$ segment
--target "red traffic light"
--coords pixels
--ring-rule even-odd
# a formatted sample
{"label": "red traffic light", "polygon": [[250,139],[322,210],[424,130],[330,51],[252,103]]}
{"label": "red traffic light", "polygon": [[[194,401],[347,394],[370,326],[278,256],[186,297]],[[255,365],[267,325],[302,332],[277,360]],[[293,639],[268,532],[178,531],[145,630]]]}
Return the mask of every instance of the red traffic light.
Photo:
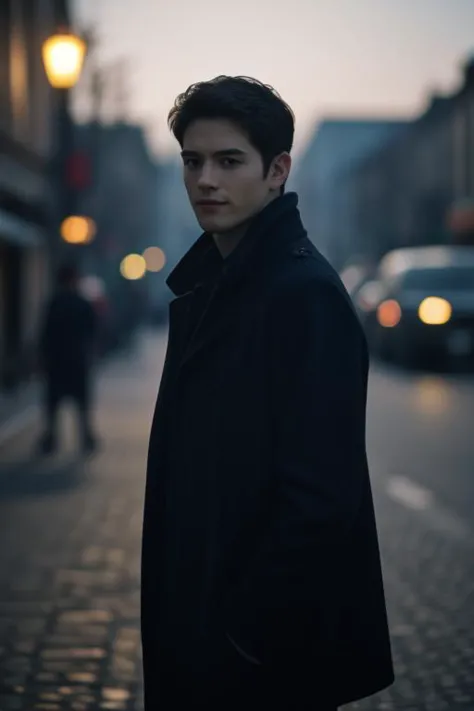
{"label": "red traffic light", "polygon": [[92,167],[90,157],[84,152],[76,151],[69,156],[66,166],[66,179],[68,186],[75,190],[79,191],[84,190],[90,186],[92,182]]}

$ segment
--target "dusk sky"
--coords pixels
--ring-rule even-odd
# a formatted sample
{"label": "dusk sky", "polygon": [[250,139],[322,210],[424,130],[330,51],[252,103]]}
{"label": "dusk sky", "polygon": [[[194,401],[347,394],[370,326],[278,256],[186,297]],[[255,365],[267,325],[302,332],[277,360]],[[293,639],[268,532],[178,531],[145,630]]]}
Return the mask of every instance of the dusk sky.
{"label": "dusk sky", "polygon": [[[461,64],[474,50],[474,0],[264,0],[241,0],[234,2],[219,0],[175,0],[166,3],[161,0],[75,0],[77,27],[96,25],[100,42],[95,61],[108,68],[121,58],[127,60],[127,117],[147,125],[154,148],[165,154],[176,150],[166,124],[166,117],[176,95],[192,83],[221,74],[248,74],[274,86],[295,111],[297,120],[296,151],[302,149],[317,120],[328,114],[359,115],[413,115],[423,107],[431,91],[451,91],[460,80]],[[87,73],[77,91],[77,102],[83,110],[87,109]],[[113,116],[115,111],[111,91],[113,73],[109,68],[107,113]]]}

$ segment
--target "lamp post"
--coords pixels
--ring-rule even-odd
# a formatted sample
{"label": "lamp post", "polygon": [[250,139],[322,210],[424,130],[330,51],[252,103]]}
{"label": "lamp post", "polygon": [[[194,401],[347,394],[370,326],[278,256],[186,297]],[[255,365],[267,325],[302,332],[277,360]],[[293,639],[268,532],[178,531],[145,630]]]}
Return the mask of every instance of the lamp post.
{"label": "lamp post", "polygon": [[[60,31],[43,42],[42,55],[46,75],[51,86],[56,91],[57,99],[58,129],[57,136],[57,149],[54,170],[54,186],[57,197],[56,203],[58,212],[58,216],[55,233],[57,237],[60,232],[60,226],[68,216],[72,215],[74,206],[73,193],[68,183],[67,176],[67,169],[68,161],[72,153],[74,141],[74,129],[69,110],[69,97],[70,91],[77,83],[80,77],[86,53],[86,43],[83,39],[71,32],[65,31]],[[59,250],[65,247],[57,247],[56,240],[53,246],[53,260],[60,258]]]}

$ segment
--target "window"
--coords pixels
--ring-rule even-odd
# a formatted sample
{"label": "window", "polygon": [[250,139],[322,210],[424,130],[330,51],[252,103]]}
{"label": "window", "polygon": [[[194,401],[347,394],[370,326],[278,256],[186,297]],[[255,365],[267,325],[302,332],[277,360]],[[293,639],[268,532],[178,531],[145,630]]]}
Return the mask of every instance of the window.
{"label": "window", "polygon": [[456,291],[461,290],[470,290],[474,291],[474,266],[453,267],[422,269],[414,269],[406,272],[402,280],[402,288],[407,289],[419,289],[423,290],[438,289],[443,289]]}

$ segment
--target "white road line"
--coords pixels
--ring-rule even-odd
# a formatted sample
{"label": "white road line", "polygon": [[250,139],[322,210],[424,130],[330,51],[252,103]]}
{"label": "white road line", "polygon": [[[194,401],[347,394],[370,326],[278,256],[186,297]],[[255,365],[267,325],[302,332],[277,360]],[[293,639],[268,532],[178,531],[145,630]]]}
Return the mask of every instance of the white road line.
{"label": "white road line", "polygon": [[8,420],[0,429],[0,446],[9,439],[19,433],[23,429],[31,424],[37,414],[37,406],[31,405],[17,415]]}
{"label": "white road line", "polygon": [[433,505],[433,496],[430,491],[421,487],[404,477],[396,476],[389,479],[388,486],[388,493],[390,497],[409,508],[416,510],[425,510]]}
{"label": "white road line", "polygon": [[472,532],[468,523],[458,516],[437,502],[433,492],[402,476],[391,476],[387,484],[387,493],[391,498],[407,508],[418,511],[432,528],[457,539],[465,539],[472,538]]}

